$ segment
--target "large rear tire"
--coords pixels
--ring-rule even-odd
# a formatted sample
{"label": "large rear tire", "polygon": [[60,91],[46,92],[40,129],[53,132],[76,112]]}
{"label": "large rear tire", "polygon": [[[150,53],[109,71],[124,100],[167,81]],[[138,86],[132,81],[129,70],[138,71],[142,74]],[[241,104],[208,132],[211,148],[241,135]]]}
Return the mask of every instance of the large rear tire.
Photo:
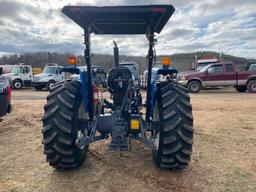
{"label": "large rear tire", "polygon": [[181,169],[187,167],[191,157],[194,131],[193,124],[192,107],[190,103],[190,98],[185,87],[174,82],[165,82],[160,84],[156,93],[156,99],[154,104],[153,121],[157,125],[156,140],[155,145],[157,150],[153,150],[153,157],[155,162],[157,166],[161,168],[174,169]]}
{"label": "large rear tire", "polygon": [[49,165],[57,169],[64,169],[77,168],[81,166],[85,159],[88,147],[81,149],[77,148],[75,143],[78,136],[82,134],[86,134],[87,129],[81,128],[81,122],[86,122],[88,116],[84,113],[83,106],[82,98],[81,83],[77,81],[65,81],[57,84],[53,88],[47,98],[47,102],[44,107],[45,113],[43,119],[43,127],[42,131],[43,135],[44,152],[46,155],[46,159],[49,163]]}

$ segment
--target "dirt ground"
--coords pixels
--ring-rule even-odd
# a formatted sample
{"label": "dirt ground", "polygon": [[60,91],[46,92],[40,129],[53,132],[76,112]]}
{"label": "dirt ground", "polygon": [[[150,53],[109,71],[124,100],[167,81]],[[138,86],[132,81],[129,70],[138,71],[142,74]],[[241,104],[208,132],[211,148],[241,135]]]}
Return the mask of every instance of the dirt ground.
{"label": "dirt ground", "polygon": [[206,91],[199,94],[191,94],[196,129],[192,160],[188,168],[182,171],[174,172],[160,170],[155,167],[151,155],[151,151],[144,148],[142,144],[136,142],[132,142],[132,151],[125,153],[114,153],[107,151],[106,141],[92,144],[85,163],[79,170],[64,172],[55,170],[46,163],[41,142],[41,134],[43,107],[47,92],[38,92],[28,89],[13,92],[13,99],[14,111],[0,122],[0,191],[8,192],[47,191],[55,191],[68,192],[72,191],[101,192],[116,192],[123,191],[134,192],[191,191],[247,191],[256,191],[256,95],[247,93],[237,93],[232,89]]}

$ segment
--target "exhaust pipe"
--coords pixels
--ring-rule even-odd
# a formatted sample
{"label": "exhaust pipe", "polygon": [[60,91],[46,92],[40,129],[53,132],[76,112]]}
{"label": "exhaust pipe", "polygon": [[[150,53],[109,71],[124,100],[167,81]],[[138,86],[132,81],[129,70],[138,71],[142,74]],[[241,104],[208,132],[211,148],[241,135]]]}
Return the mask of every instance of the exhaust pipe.
{"label": "exhaust pipe", "polygon": [[114,45],[114,49],[113,47],[114,53],[114,64],[116,68],[119,66],[119,49],[116,42],[114,41],[113,40]]}

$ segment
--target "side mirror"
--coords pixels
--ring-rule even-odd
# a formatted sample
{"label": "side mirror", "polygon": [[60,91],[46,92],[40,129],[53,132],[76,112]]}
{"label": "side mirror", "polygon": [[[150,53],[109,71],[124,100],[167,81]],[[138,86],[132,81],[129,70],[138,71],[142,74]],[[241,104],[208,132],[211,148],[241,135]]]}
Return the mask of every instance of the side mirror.
{"label": "side mirror", "polygon": [[209,73],[207,69],[205,72],[205,75],[208,75]]}

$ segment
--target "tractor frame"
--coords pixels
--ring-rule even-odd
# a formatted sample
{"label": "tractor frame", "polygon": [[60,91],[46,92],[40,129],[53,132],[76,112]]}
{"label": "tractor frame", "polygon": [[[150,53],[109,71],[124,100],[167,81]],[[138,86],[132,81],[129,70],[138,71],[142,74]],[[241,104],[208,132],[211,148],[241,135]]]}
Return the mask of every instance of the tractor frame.
{"label": "tractor frame", "polygon": [[[83,28],[85,49],[84,50],[84,59],[87,67],[87,71],[81,71],[75,67],[63,68],[64,72],[79,74],[81,82],[64,82],[58,85],[53,89],[48,97],[48,101],[45,107],[45,114],[43,120],[43,133],[45,148],[45,153],[50,164],[57,169],[79,167],[85,158],[85,154],[90,143],[101,140],[106,139],[111,135],[112,140],[108,149],[118,151],[128,150],[127,137],[139,140],[152,150],[153,157],[158,167],[165,168],[183,168],[187,166],[192,151],[193,127],[193,122],[192,109],[189,97],[185,88],[175,82],[170,78],[165,82],[157,83],[156,76],[152,77],[152,68],[155,61],[155,56],[154,47],[156,42],[155,33],[160,33],[176,9],[171,5],[146,5],[144,6],[118,6],[100,7],[78,6],[65,6],[62,10],[62,12]],[[118,48],[115,42],[114,53],[115,67],[110,70],[108,78],[108,89],[113,97],[113,104],[105,99],[101,100],[96,105],[95,100],[95,89],[93,79],[91,59],[91,33],[104,35],[108,34],[119,35],[146,35],[148,42],[147,67],[148,75],[147,79],[146,112],[144,120],[141,110],[142,108],[142,97],[140,93],[140,88],[133,85],[131,74],[128,68],[119,66]],[[165,67],[157,71],[157,75],[172,76],[173,73],[177,73],[177,69]],[[82,109],[84,114],[88,114],[88,118],[80,128],[81,121],[77,119],[80,114],[79,104],[83,105]],[[108,114],[104,114],[104,108],[110,108],[112,112]],[[65,126],[60,121],[70,123]]]}

